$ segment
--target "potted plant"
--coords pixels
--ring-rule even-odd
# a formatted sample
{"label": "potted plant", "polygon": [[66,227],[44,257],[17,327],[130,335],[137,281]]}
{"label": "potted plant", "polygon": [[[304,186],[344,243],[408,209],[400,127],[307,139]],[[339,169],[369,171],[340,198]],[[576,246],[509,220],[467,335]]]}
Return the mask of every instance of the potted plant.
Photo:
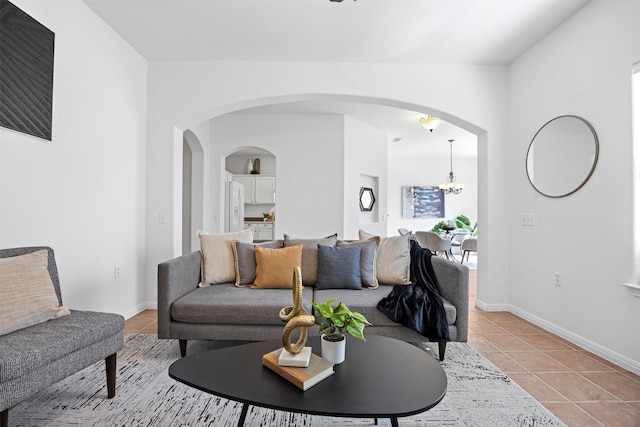
{"label": "potted plant", "polygon": [[362,313],[353,312],[342,302],[334,304],[335,298],[322,303],[316,302],[311,302],[316,310],[316,317],[321,317],[324,319],[320,326],[322,353],[322,357],[331,362],[338,364],[343,362],[345,357],[345,345],[346,341],[345,332],[356,338],[361,339],[366,341],[364,335],[364,328],[371,324]]}

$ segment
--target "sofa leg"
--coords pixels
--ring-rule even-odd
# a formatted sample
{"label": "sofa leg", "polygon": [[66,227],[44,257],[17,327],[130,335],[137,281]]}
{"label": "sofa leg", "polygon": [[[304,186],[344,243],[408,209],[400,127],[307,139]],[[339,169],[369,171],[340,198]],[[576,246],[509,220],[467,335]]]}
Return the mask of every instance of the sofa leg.
{"label": "sofa leg", "polygon": [[108,398],[112,398],[115,396],[116,382],[116,365],[117,357],[115,353],[105,358],[106,372],[107,386]]}
{"label": "sofa leg", "polygon": [[8,419],[9,407],[1,412],[0,413],[0,427],[8,427]]}
{"label": "sofa leg", "polygon": [[442,361],[444,360],[445,356],[447,342],[445,341],[440,341],[438,342],[439,352],[439,360]]}
{"label": "sofa leg", "polygon": [[187,340],[183,339],[179,339],[179,344],[181,357],[185,357],[186,355],[187,344]]}

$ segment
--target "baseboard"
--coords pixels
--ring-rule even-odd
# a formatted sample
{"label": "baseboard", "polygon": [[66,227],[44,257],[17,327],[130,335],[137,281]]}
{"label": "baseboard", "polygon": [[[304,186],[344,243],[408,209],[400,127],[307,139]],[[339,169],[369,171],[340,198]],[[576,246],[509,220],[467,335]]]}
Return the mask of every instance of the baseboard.
{"label": "baseboard", "polygon": [[509,305],[505,303],[496,304],[492,304],[486,303],[476,297],[475,303],[476,307],[477,307],[485,311],[509,311]]}
{"label": "baseboard", "polygon": [[640,362],[631,359],[614,351],[594,342],[534,315],[513,305],[509,305],[508,311],[568,341],[586,350],[638,375],[640,375]]}
{"label": "baseboard", "polygon": [[147,309],[157,309],[157,302],[153,301],[148,301],[139,304],[125,311],[120,313],[126,320],[134,316]]}

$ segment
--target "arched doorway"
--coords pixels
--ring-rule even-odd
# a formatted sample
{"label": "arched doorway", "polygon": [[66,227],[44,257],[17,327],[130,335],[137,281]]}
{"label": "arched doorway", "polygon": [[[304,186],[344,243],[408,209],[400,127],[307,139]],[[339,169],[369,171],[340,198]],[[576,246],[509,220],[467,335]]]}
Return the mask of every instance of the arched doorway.
{"label": "arched doorway", "polygon": [[204,208],[204,150],[197,136],[192,131],[188,130],[183,133],[183,138],[182,185],[182,253],[185,254],[199,249],[199,243],[197,239],[196,232],[203,228]]}
{"label": "arched doorway", "polygon": [[[226,187],[231,180],[241,184],[244,190],[244,226],[254,229],[254,240],[273,240],[276,230],[275,212],[277,207],[276,188],[276,155],[260,147],[252,146],[250,147],[241,147],[232,151],[224,156],[225,181],[223,185]],[[226,232],[231,231],[229,218],[232,214],[229,208],[228,200],[225,200],[225,209],[221,219],[224,223]],[[225,187],[226,194],[225,199],[228,195],[228,191]],[[269,221],[264,221],[265,217]]]}
{"label": "arched doorway", "polygon": [[[478,183],[477,194],[478,203],[477,220],[481,230],[488,230],[484,222],[488,220],[489,200],[487,189],[488,172],[487,161],[487,144],[488,136],[485,130],[470,122],[454,115],[422,105],[383,98],[333,94],[299,94],[250,99],[218,107],[206,112],[202,112],[198,115],[200,119],[208,120],[224,116],[230,113],[236,114],[240,111],[258,107],[273,106],[277,107],[284,104],[309,101],[330,101],[334,103],[358,103],[383,106],[404,109],[424,114],[436,115],[445,121],[461,128],[475,135],[477,139],[478,155],[477,179]],[[218,162],[223,153],[215,152],[211,159],[210,177],[220,176],[221,181],[224,181],[224,162]],[[217,200],[224,201],[223,186],[212,181],[211,201]],[[486,253],[486,240],[479,243],[479,253]],[[216,208],[218,203],[212,203],[212,209]],[[210,216],[217,217],[217,213],[215,212]],[[220,208],[220,218],[224,210]],[[478,264],[483,265],[484,261],[480,260]],[[479,233],[484,236],[484,231]]]}

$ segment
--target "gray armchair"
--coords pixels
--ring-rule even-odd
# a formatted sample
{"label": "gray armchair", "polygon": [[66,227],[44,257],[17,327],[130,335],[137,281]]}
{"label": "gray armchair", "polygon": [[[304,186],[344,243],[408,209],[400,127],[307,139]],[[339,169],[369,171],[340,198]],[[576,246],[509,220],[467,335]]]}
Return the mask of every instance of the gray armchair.
{"label": "gray armchair", "polygon": [[[0,426],[5,427],[9,425],[8,419],[9,409],[43,389],[101,360],[105,360],[106,372],[107,395],[110,399],[115,396],[116,376],[116,353],[123,348],[124,318],[117,314],[71,310],[72,314],[28,327],[0,336]],[[26,247],[0,250],[0,258],[4,258],[22,255],[44,249],[48,250],[48,269],[60,306],[62,302],[58,273],[53,250],[48,247]]]}

